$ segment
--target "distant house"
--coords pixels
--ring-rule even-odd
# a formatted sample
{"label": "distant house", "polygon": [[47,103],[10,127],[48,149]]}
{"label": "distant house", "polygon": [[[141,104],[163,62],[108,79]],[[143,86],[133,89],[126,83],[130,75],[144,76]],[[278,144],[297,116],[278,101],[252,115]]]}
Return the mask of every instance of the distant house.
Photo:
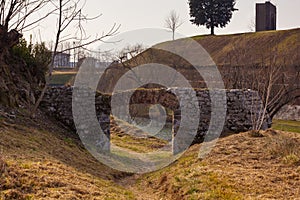
{"label": "distant house", "polygon": [[54,59],[54,68],[72,68],[73,66],[71,64],[70,59],[71,55],[67,53],[57,53]]}
{"label": "distant house", "polygon": [[270,1],[266,1],[265,3],[260,3],[256,4],[256,32],[261,31],[276,30],[276,23],[277,13],[276,6],[271,3]]}

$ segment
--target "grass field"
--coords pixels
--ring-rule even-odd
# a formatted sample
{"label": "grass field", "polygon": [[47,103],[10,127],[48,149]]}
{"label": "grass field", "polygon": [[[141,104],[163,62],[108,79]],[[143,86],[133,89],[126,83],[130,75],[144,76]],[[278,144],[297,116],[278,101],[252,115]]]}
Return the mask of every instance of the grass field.
{"label": "grass field", "polygon": [[55,85],[65,85],[69,83],[73,79],[74,79],[77,73],[78,72],[72,71],[55,71],[52,76],[52,80],[51,80],[50,84]]}
{"label": "grass field", "polygon": [[299,121],[295,121],[279,120],[273,120],[273,123],[272,128],[276,130],[278,130],[290,132],[300,133],[300,123]]}

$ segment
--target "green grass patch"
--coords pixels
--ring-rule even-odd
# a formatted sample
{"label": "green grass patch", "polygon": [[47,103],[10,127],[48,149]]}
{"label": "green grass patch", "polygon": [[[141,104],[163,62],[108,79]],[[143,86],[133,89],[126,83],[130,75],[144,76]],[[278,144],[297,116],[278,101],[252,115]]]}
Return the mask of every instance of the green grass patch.
{"label": "green grass patch", "polygon": [[53,76],[52,74],[52,79],[50,83],[50,84],[59,85],[64,85],[68,83],[74,78],[75,78],[76,74],[54,74]]}
{"label": "green grass patch", "polygon": [[112,134],[111,139],[112,143],[116,145],[117,146],[130,150],[134,151],[138,153],[144,153],[151,152],[163,147],[167,144],[167,142],[159,139],[153,138],[136,138],[125,134],[121,136],[115,135],[117,134]]}
{"label": "green grass patch", "polygon": [[299,121],[295,121],[279,120],[273,120],[272,128],[276,130],[278,130],[290,132],[300,133],[300,123]]}

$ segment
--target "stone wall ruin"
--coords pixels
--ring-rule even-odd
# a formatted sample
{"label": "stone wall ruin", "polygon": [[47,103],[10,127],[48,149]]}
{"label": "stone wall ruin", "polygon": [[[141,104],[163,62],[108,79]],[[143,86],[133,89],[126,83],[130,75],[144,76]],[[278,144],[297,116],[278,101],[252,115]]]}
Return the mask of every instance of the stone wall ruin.
{"label": "stone wall ruin", "polygon": [[[253,119],[261,113],[262,109],[262,102],[256,91],[250,90],[226,90],[226,103],[227,111],[223,132],[235,132],[235,133],[247,131],[253,129]],[[71,87],[51,87],[47,91],[41,104],[42,109],[73,130],[76,130],[73,119],[72,106],[72,98],[73,90],[78,89]],[[177,97],[168,89],[140,89],[133,92],[133,94],[130,99],[130,104],[148,104],[152,105],[159,104],[168,109],[173,111],[173,134],[176,135],[176,130],[180,124],[181,116],[180,106]],[[93,117],[94,119],[93,112],[96,115],[102,129],[106,136],[110,139],[110,126],[111,104],[112,95],[97,93],[91,91],[80,94],[95,102],[95,112],[89,110],[90,116],[82,116],[83,129],[90,125],[83,125],[85,124],[89,124]],[[196,89],[195,91],[199,103],[200,113],[198,128],[196,136],[194,138],[194,143],[202,142],[205,135],[209,127],[211,116],[211,101],[209,91],[204,89]],[[93,138],[90,140],[104,150],[109,150],[109,144],[101,142],[101,138]],[[267,115],[263,123],[262,129],[266,129],[271,126],[271,120]],[[116,93],[114,98],[125,98],[125,97],[129,91]],[[177,88],[175,90],[180,93],[186,90]],[[83,106],[79,112],[84,113],[84,106]],[[184,149],[174,150],[180,152]],[[77,128],[82,127],[77,124]]]}

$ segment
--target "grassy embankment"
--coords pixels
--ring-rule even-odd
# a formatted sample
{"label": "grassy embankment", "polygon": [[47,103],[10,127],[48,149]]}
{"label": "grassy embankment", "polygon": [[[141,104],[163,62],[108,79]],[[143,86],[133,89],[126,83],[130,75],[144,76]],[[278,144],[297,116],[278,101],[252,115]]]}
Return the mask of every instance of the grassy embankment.
{"label": "grassy embankment", "polygon": [[[44,118],[40,120],[32,120],[20,114],[15,117],[2,115],[0,119],[1,172],[0,195],[2,199],[136,199],[179,199],[294,199],[300,195],[300,135],[296,133],[266,131],[259,137],[246,133],[236,134],[220,139],[210,154],[205,159],[198,159],[200,144],[192,146],[180,159],[171,165],[158,171],[142,175],[135,175],[125,174],[106,167],[93,158],[82,146],[76,137],[67,130],[59,127],[57,122]],[[134,139],[125,134],[127,124],[122,124],[123,130],[113,127],[112,140],[121,147],[140,152],[148,152],[155,149],[164,144],[157,140]],[[128,127],[128,131],[139,131]]]}
{"label": "grassy embankment", "polygon": [[76,136],[69,131],[59,127],[58,123],[39,115],[39,119],[33,120],[18,112],[16,117],[7,115],[0,110],[0,146],[0,199],[100,199],[132,199],[133,195],[130,191],[114,183],[115,179],[127,175],[105,166],[92,157],[84,148]]}

